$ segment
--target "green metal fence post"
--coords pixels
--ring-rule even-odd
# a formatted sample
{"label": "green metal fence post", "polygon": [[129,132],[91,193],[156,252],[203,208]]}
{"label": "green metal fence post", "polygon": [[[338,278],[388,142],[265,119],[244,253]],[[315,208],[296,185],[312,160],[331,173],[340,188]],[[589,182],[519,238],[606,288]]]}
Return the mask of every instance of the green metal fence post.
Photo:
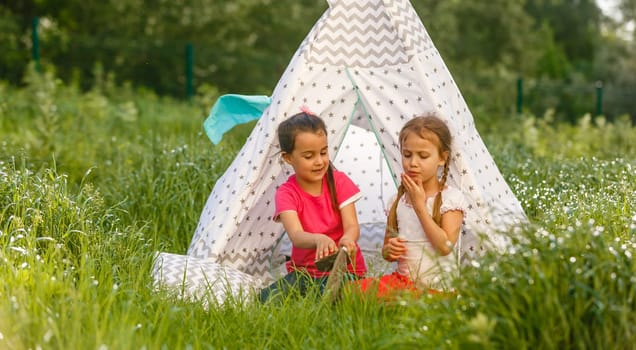
{"label": "green metal fence post", "polygon": [[517,114],[521,114],[522,113],[523,105],[523,79],[524,78],[520,77],[517,80],[517,95],[516,108]]}
{"label": "green metal fence post", "polygon": [[596,90],[596,116],[599,116],[603,115],[603,82],[598,80],[595,84]]}
{"label": "green metal fence post", "polygon": [[35,64],[36,71],[40,72],[40,63],[39,40],[39,18],[35,16],[32,20],[32,58]]}
{"label": "green metal fence post", "polygon": [[187,43],[186,48],[186,68],[185,72],[186,76],[186,96],[189,100],[194,94],[193,77],[193,64],[194,58],[193,47],[192,43]]}

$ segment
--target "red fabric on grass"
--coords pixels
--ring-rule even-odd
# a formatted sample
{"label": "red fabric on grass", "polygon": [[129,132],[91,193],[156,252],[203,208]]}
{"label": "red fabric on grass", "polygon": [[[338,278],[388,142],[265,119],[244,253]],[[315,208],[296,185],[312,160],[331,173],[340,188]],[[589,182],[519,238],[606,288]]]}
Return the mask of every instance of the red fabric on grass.
{"label": "red fabric on grass", "polygon": [[[412,296],[419,297],[424,293],[424,290],[417,288],[413,282],[407,277],[396,271],[390,274],[374,278],[366,278],[352,282],[355,288],[356,289],[366,294],[370,294],[375,292],[375,296],[380,299],[390,299],[390,298],[400,294],[411,294]],[[450,296],[455,295],[455,294],[428,288],[426,292],[431,295]]]}
{"label": "red fabric on grass", "polygon": [[410,293],[414,293],[418,296],[421,292],[408,277],[404,276],[397,272],[393,272],[392,274],[382,276],[378,278],[367,278],[356,281],[353,283],[358,286],[361,292],[366,292],[370,293],[375,292],[378,298],[383,298],[392,296],[396,294],[407,292]]}

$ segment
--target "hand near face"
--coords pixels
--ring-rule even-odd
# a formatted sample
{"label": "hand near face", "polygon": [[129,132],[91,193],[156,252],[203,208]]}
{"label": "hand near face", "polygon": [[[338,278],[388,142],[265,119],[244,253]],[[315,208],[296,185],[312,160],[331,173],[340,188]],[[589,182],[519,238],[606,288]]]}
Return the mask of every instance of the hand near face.
{"label": "hand near face", "polygon": [[402,174],[402,184],[404,187],[409,200],[412,206],[415,207],[425,204],[426,193],[423,187],[420,179],[413,179],[406,174]]}

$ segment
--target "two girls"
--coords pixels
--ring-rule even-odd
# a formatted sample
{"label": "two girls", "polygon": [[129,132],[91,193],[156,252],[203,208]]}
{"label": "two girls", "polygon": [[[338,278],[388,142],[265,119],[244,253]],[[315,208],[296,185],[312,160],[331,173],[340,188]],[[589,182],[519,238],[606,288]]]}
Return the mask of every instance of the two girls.
{"label": "two girls", "polygon": [[[403,170],[397,195],[390,209],[382,252],[384,259],[397,262],[397,271],[379,278],[369,278],[354,282],[362,291],[375,291],[380,298],[403,290],[418,293],[424,290],[434,291],[445,289],[448,279],[457,267],[453,252],[458,240],[464,216],[464,199],[460,191],[446,184],[448,178],[451,137],[448,127],[440,118],[430,116],[415,118],[406,123],[400,132],[399,139]],[[277,190],[275,219],[281,221],[293,244],[291,261],[287,263],[288,275],[260,292],[260,298],[263,302],[275,296],[287,294],[294,287],[304,295],[312,285],[318,285],[323,291],[328,273],[319,271],[315,265],[315,261],[336,251],[338,247],[346,247],[349,252],[354,252],[356,258],[347,268],[354,280],[366,273],[365,263],[356,242],[360,236],[354,202],[360,198],[360,191],[346,175],[335,170],[329,161],[326,128],[324,122],[314,115],[302,112],[284,121],[277,129],[283,160],[292,166],[295,173]]]}

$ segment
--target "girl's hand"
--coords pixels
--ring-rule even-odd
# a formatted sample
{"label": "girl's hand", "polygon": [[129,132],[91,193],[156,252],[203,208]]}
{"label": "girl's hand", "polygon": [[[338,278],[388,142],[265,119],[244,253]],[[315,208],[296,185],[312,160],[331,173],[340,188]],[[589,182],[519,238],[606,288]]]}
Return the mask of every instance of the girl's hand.
{"label": "girl's hand", "polygon": [[423,187],[420,179],[413,179],[406,174],[402,174],[402,184],[404,187],[407,196],[411,204],[415,208],[421,205],[425,205],[426,201],[426,193]]}
{"label": "girl's hand", "polygon": [[318,260],[333,253],[337,251],[337,246],[335,242],[329,237],[323,234],[315,234],[316,251],[316,255],[315,259]]}
{"label": "girl's hand", "polygon": [[394,261],[396,260],[406,253],[406,247],[404,243],[405,239],[398,237],[394,237],[389,239],[382,249],[382,254],[384,259],[388,261]]}
{"label": "girl's hand", "polygon": [[356,253],[357,246],[355,241],[347,236],[343,236],[340,240],[339,243],[339,247],[345,247],[350,257],[354,257]]}

